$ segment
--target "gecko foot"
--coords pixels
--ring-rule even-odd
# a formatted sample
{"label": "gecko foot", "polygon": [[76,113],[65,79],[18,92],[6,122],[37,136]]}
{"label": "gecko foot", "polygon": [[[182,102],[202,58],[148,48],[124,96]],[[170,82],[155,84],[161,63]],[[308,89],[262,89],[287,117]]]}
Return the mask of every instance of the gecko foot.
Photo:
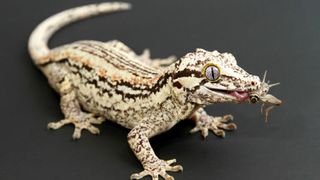
{"label": "gecko foot", "polygon": [[176,172],[184,170],[182,169],[184,168],[180,165],[171,165],[177,161],[174,159],[171,160],[166,160],[168,161],[160,160],[155,161],[157,162],[152,162],[154,163],[148,165],[148,164],[144,166],[145,168],[145,170],[139,173],[132,174],[130,179],[132,180],[135,179],[141,179],[146,176],[148,176],[148,175],[152,177],[152,180],[158,180],[160,176],[166,180],[174,180],[174,178],[168,174],[167,173],[166,171]]}
{"label": "gecko foot", "polygon": [[74,124],[75,128],[73,135],[73,139],[79,139],[81,136],[81,131],[84,129],[86,129],[93,134],[98,134],[100,133],[99,129],[92,125],[93,124],[100,124],[105,121],[103,117],[96,117],[95,115],[82,112],[81,111],[80,115],[74,116],[76,117],[71,117],[61,120],[57,122],[51,122],[46,126],[50,129],[58,129],[63,126],[67,124]]}
{"label": "gecko foot", "polygon": [[233,130],[237,129],[237,127],[235,123],[228,123],[233,120],[233,116],[231,115],[227,115],[220,117],[213,117],[206,114],[201,114],[201,115],[197,121],[196,119],[196,127],[195,127],[189,132],[194,133],[198,131],[201,131],[203,137],[206,138],[208,135],[208,131],[210,130],[216,135],[221,137],[225,137],[225,131],[223,130]]}
{"label": "gecko foot", "polygon": [[154,59],[152,62],[152,66],[157,67],[167,66],[171,64],[177,60],[177,57],[173,55],[171,56],[170,56],[166,58],[162,58]]}
{"label": "gecko foot", "polygon": [[173,55],[170,56],[166,58],[159,58],[151,59],[150,55],[150,51],[149,49],[145,49],[142,54],[137,57],[143,62],[152,66],[156,68],[159,68],[167,66],[171,64],[177,60],[177,57]]}

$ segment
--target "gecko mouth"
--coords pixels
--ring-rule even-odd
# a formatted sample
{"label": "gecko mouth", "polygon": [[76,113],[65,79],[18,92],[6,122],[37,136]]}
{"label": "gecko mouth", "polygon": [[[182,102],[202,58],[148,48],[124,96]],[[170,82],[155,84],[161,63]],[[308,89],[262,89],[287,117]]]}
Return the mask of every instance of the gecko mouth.
{"label": "gecko mouth", "polygon": [[209,90],[217,92],[222,94],[231,96],[235,97],[238,101],[244,101],[248,99],[249,99],[249,93],[244,91],[228,90],[222,90],[209,88],[207,87]]}

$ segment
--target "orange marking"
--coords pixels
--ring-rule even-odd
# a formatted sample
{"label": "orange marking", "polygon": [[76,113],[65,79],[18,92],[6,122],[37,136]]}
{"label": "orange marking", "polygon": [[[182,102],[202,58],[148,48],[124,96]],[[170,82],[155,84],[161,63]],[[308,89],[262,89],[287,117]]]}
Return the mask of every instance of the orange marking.
{"label": "orange marking", "polygon": [[[93,67],[91,62],[88,60],[84,60],[83,63],[84,64],[92,68]],[[81,61],[81,60],[80,59],[80,61]]]}
{"label": "orange marking", "polygon": [[103,69],[99,69],[98,74],[99,76],[104,77],[106,76],[106,71]]}
{"label": "orange marking", "polygon": [[[131,77],[126,77],[120,76],[116,74],[107,74],[107,71],[102,67],[97,64],[93,64],[90,60],[82,58],[77,55],[72,51],[58,50],[60,51],[51,51],[50,56],[50,57],[56,61],[58,61],[62,59],[63,58],[69,58],[70,60],[78,62],[83,64],[94,69],[97,69],[97,74],[102,77],[107,77],[107,76],[111,78],[111,81],[124,81],[129,82],[133,85],[143,85],[152,86],[158,79],[159,81],[160,76],[156,76],[151,79],[145,79],[137,76],[131,75]],[[65,57],[60,57],[63,56]]]}

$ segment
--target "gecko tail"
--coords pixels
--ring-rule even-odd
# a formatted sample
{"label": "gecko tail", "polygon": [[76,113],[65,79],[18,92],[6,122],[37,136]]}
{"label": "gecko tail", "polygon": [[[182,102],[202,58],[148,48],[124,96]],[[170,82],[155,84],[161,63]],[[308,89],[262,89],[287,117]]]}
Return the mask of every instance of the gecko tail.
{"label": "gecko tail", "polygon": [[50,60],[48,59],[50,50],[48,46],[48,42],[54,33],[63,27],[69,24],[89,17],[98,15],[100,14],[116,12],[130,9],[132,4],[121,2],[104,2],[106,3],[92,4],[78,7],[66,10],[52,16],[48,18],[38,25],[32,33],[29,39],[28,46],[29,52],[35,64],[41,64],[45,63]]}

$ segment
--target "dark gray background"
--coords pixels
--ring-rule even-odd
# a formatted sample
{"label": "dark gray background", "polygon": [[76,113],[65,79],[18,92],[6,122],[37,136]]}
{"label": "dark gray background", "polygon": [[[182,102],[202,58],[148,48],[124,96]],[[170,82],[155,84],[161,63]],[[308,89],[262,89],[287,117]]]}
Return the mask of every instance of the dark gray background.
{"label": "dark gray background", "polygon": [[[189,121],[181,122],[170,131],[152,139],[151,142],[158,156],[164,159],[177,158],[179,164],[183,165],[185,171],[181,173],[170,173],[177,179],[204,179],[227,180],[235,179],[254,180],[286,180],[316,180],[320,178],[320,145],[319,96],[320,22],[319,1],[297,0],[183,0],[132,0],[134,8],[130,11],[107,16],[102,16],[74,24],[59,32],[50,43],[51,47],[78,40],[91,39],[103,41],[119,39],[140,53],[146,47],[150,48],[153,57],[164,57],[174,54],[180,56],[199,47],[207,49],[233,53],[242,67],[252,74],[262,75],[265,69],[269,70],[268,79],[274,82],[280,81],[282,85],[271,89],[271,93],[283,100],[284,105],[271,111],[270,123],[265,123],[259,112],[259,105],[213,105],[206,108],[211,115],[233,114],[239,130],[227,134],[226,139],[220,139],[211,134],[206,140],[202,140],[199,133],[191,136],[188,132],[194,125]],[[1,17],[0,61],[1,65],[0,84],[1,98],[0,137],[0,180],[33,179],[59,180],[70,179],[128,179],[131,174],[143,169],[129,148],[126,137],[129,131],[115,124],[108,122],[100,126],[102,134],[98,137],[84,132],[81,141],[71,141],[73,129],[71,125],[56,131],[46,130],[47,123],[63,118],[59,108],[59,97],[49,86],[44,76],[34,66],[27,52],[27,39],[34,27],[48,16],[65,9],[94,2],[87,0],[76,0],[72,1],[58,0],[52,1],[36,0],[20,1],[2,0],[0,8]]]}

